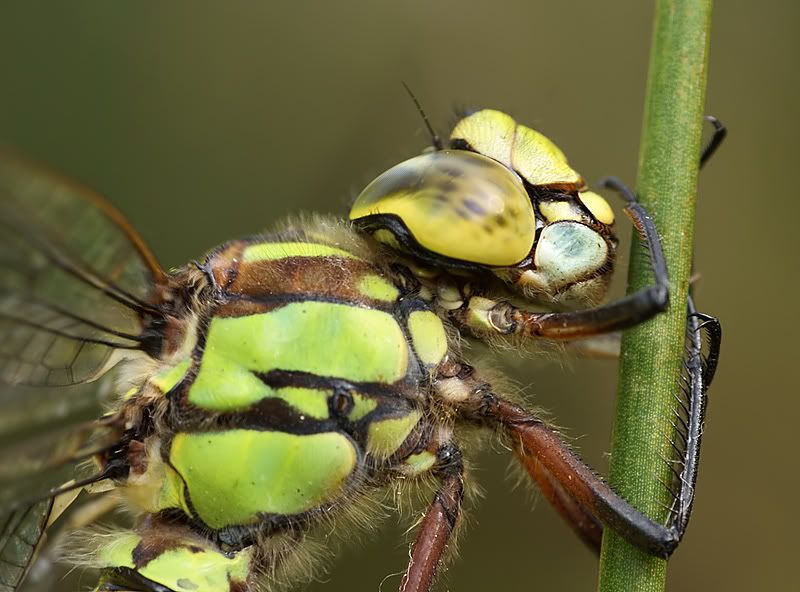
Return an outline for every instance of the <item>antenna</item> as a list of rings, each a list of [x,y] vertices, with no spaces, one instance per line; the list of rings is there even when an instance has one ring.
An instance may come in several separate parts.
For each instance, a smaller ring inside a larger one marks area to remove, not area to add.
[[[436,150],[442,150],[444,146],[440,137],[433,128],[426,114],[417,98],[408,85],[403,80],[401,83],[416,107],[426,126],[430,134],[433,145]]]

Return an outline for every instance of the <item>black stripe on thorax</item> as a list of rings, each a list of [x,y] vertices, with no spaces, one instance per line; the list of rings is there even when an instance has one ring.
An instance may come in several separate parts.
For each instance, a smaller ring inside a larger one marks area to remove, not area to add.
[[[396,383],[390,384],[379,382],[358,382],[334,377],[322,376],[302,371],[272,370],[265,373],[257,372],[253,373],[268,386],[275,389],[287,387],[305,388],[334,391],[339,390],[352,391],[377,397],[398,398],[415,400],[419,399],[417,382],[407,376]]]
[[[407,412],[411,401],[420,400],[419,388],[415,381],[407,379],[393,385],[369,382],[353,382],[337,378],[320,376],[300,371],[273,370],[266,373],[253,373],[268,386],[275,389],[290,387],[316,389],[329,392],[329,419],[317,419],[309,417],[279,397],[266,397],[241,410],[216,412],[194,405],[188,401],[189,384],[179,393],[174,391],[168,422],[174,432],[225,431],[235,429],[245,429],[263,431],[278,431],[301,435],[335,431],[341,431],[354,436],[360,431],[359,426],[375,419]],[[347,411],[338,414],[334,401],[337,394],[348,396],[352,391],[380,399],[377,408],[357,422],[351,422],[347,417]],[[355,437],[359,444],[363,444],[361,437]]]
[[[311,418],[299,412],[280,397],[266,397],[250,405],[245,409],[234,411],[216,412],[193,405],[185,399],[178,404],[173,406],[170,412],[170,426],[176,432],[190,433],[197,432],[219,432],[238,429],[265,431],[279,431],[292,434],[303,435],[342,430],[345,426],[341,418],[319,419]]]

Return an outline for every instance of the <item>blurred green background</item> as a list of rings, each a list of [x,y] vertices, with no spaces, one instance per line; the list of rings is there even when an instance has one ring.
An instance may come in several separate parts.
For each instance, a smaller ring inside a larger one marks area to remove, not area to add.
[[[446,131],[455,106],[491,106],[505,110],[554,138],[589,181],[611,172],[631,181],[635,178],[652,13],[652,2],[503,1],[447,2],[146,2],[0,3],[0,141],[101,190],[127,214],[167,267],[180,265],[223,240],[261,230],[293,211],[324,211],[344,215],[354,194],[378,173],[421,150],[429,140],[399,81],[409,82],[439,130]],[[800,590],[798,572],[796,422],[800,406],[794,366],[797,362],[797,312],[790,308],[798,293],[799,201],[794,194],[798,128],[798,4],[789,0],[718,2],[713,24],[707,109],[730,127],[730,139],[702,176],[697,226],[698,303],[724,322],[724,347],[718,378],[712,390],[695,513],[685,540],[670,564],[670,590]],[[502,451],[496,446],[475,458],[485,497],[469,509],[470,520],[442,590],[594,590],[597,562],[543,502],[534,506],[523,488],[514,488]],[[606,471],[616,377],[615,362],[523,360],[507,355],[501,361],[538,404],[550,409],[595,468]],[[323,581],[308,590],[377,590],[383,579],[402,570],[407,553],[402,524],[390,519],[380,533],[345,548]],[[396,589],[400,576],[387,578],[383,590]]]

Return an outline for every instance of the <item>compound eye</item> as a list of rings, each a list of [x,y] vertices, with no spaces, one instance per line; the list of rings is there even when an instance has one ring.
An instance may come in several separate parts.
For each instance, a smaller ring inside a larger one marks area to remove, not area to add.
[[[418,156],[393,167],[374,180],[358,197],[350,213],[350,219],[382,241],[394,246],[400,245],[413,253],[486,266],[513,266],[529,256],[534,241],[536,220],[530,198],[520,179],[515,173],[493,159],[469,151],[443,150]]]

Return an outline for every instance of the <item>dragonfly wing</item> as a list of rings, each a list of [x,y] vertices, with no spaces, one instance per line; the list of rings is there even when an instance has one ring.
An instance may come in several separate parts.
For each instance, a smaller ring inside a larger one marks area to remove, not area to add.
[[[166,276],[141,239],[115,208],[95,193],[0,150],[0,386],[0,437],[0,592],[16,591],[42,542],[48,520],[54,517],[52,492],[80,490],[82,485],[102,476],[86,460],[109,443],[104,441],[96,419],[99,406],[98,390],[105,382],[85,385],[106,373],[116,362],[143,349],[141,335],[144,323],[158,319],[161,313],[152,301]],[[35,388],[44,386],[62,386],[58,390]]]
[[[149,303],[154,285],[164,279],[164,273],[141,239],[113,206],[93,192],[11,156],[0,153],[0,381],[9,384],[48,385],[70,385],[94,380],[127,352],[139,349],[142,317],[149,313],[157,313]]]
[[[0,592],[15,592],[24,578],[33,559],[43,539],[44,532],[47,525],[53,505],[53,499],[46,499],[25,507],[20,508],[0,514]]]

